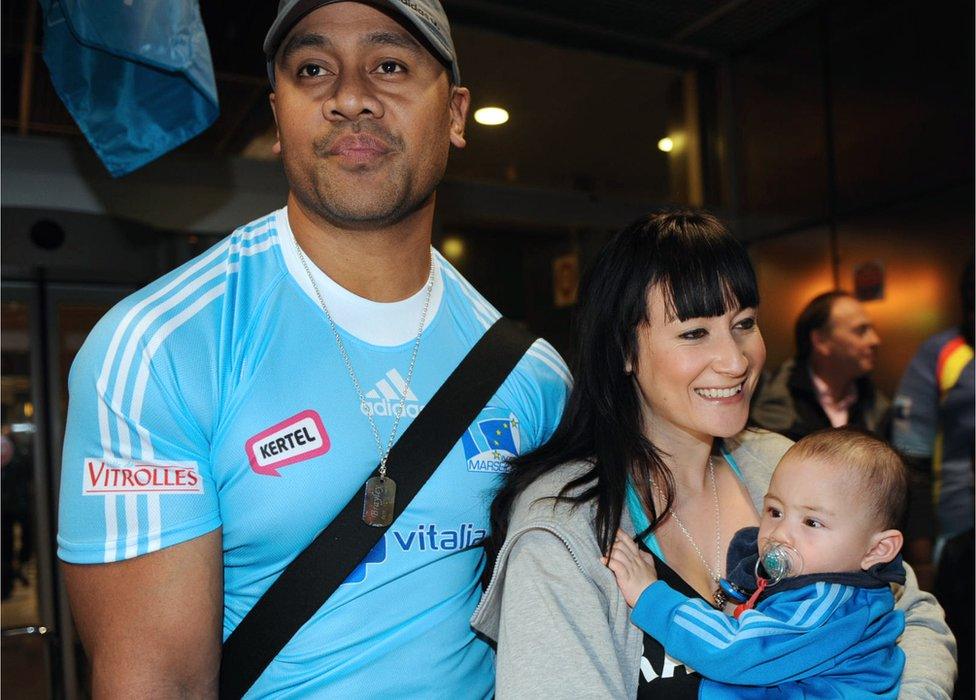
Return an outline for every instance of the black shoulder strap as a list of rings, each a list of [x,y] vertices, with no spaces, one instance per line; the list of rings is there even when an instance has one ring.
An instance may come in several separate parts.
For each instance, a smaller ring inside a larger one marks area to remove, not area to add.
[[[333,521],[291,562],[230,635],[223,646],[220,674],[220,698],[240,698],[293,636],[327,600],[385,533],[388,527],[371,527],[362,522],[363,491],[360,487]],[[515,323],[502,317],[485,333],[409,426],[393,447],[387,462],[389,475],[396,481],[397,492],[394,523],[512,370],[535,339]]]

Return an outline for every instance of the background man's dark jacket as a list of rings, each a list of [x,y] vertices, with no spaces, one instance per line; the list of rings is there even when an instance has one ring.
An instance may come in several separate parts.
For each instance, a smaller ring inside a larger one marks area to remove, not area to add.
[[[808,368],[792,359],[785,362],[779,369],[763,386],[753,402],[751,410],[751,421],[764,428],[784,435],[795,441],[812,432],[832,426],[820,403]],[[889,419],[889,400],[877,389],[867,375],[857,380],[858,399],[849,409],[848,425],[866,430],[883,439],[887,438]]]

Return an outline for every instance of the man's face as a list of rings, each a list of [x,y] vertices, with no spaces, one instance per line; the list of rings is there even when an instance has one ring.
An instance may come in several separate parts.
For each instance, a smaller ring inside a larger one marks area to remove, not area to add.
[[[826,328],[813,332],[812,337],[815,352],[834,367],[836,372],[846,375],[852,380],[873,371],[878,348],[881,341],[862,305],[857,300],[847,297],[840,297],[834,301]]]
[[[320,7],[299,21],[283,41],[275,61],[276,91],[270,96],[277,126],[276,153],[280,153],[292,193],[306,212],[341,228],[372,229],[394,224],[430,201],[445,169],[450,146],[464,147],[464,127],[469,101],[467,89],[450,86],[446,69],[398,22],[373,7],[353,2],[341,2]]]

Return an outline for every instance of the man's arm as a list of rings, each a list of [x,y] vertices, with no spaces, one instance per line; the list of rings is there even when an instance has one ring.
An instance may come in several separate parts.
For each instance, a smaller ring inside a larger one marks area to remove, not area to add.
[[[907,520],[904,526],[906,544],[904,556],[916,570],[920,587],[926,590],[932,590],[934,579],[934,568],[932,560],[932,545],[936,532],[936,519],[932,501],[932,460],[939,422],[939,392],[937,378],[937,360],[941,345],[930,340],[924,343],[906,368],[892,406],[891,439],[893,445],[905,459],[909,472],[909,483]]]
[[[223,590],[221,546],[221,530],[218,529],[189,541],[129,560],[104,564],[77,565],[64,563],[63,568],[73,615],[79,634],[92,663],[92,691],[94,697],[216,698],[222,635]]]
[[[907,517],[904,524],[905,540],[904,559],[914,567],[919,586],[923,590],[932,591],[934,587],[935,569],[933,562],[933,545],[937,521],[932,502],[932,466],[931,459],[922,457],[912,457],[905,455],[904,461],[908,470],[909,478]]]
[[[792,397],[783,379],[777,374],[765,381],[760,389],[754,395],[750,410],[750,423],[771,431],[784,434],[791,428],[795,420],[795,410]]]

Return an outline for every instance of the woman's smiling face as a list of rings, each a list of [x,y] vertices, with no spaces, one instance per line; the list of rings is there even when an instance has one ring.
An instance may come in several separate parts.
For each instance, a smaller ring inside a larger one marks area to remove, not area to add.
[[[654,285],[648,296],[649,321],[637,329],[637,355],[629,364],[642,398],[646,436],[661,447],[672,442],[669,436],[684,434],[707,442],[716,437],[730,437],[743,429],[747,421],[751,396],[756,386],[766,355],[755,308],[734,308],[719,316],[692,318],[683,321],[673,318],[660,285]]]

